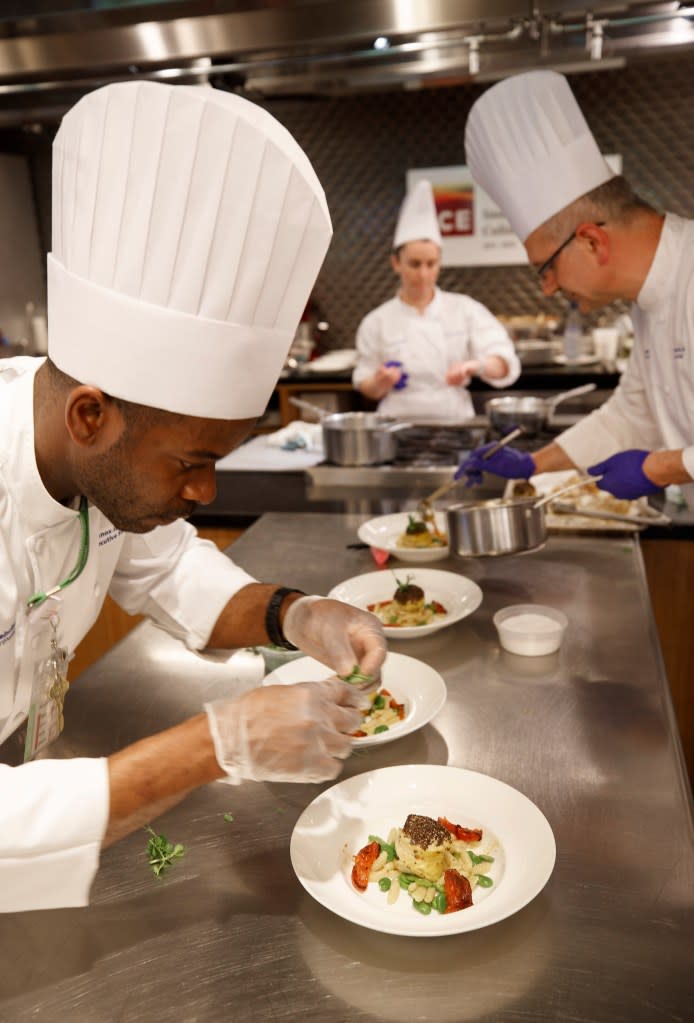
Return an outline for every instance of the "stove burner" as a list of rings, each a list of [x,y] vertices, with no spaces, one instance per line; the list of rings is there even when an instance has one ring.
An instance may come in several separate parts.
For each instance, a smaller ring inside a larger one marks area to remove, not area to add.
[[[486,442],[499,439],[502,434],[491,430],[486,426],[430,426],[416,426],[399,432],[396,456],[391,464],[399,467],[456,466],[473,450]],[[557,434],[546,431],[531,437],[521,436],[513,442],[513,446],[524,451],[533,451],[552,441]]]

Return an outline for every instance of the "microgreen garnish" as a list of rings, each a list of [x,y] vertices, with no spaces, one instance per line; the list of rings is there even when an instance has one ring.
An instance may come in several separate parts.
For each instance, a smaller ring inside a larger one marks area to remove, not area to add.
[[[148,861],[156,877],[161,877],[164,871],[170,867],[175,859],[182,857],[185,853],[185,847],[180,844],[171,844],[164,835],[159,835],[149,826],[145,829],[151,835],[147,847]]]

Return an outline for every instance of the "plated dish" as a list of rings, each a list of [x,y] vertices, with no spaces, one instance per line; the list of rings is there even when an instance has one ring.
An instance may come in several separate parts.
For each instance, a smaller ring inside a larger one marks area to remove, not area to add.
[[[447,693],[444,680],[435,670],[421,661],[405,655],[388,652],[381,673],[382,685],[397,703],[404,706],[404,716],[390,725],[387,731],[353,738],[355,747],[363,747],[388,743],[413,732],[430,722],[444,705]],[[313,658],[303,657],[279,668],[265,677],[262,685],[291,684],[307,681],[320,681],[334,675],[333,670]]]
[[[345,779],[320,794],[302,813],[291,836],[290,855],[296,877],[313,898],[339,916],[367,928],[388,933],[422,937],[434,937],[478,929],[505,919],[526,905],[543,889],[552,872],[557,851],[551,827],[538,807],[518,790],[489,776],[463,769],[436,765],[407,765],[385,768]],[[487,874],[493,884],[475,890],[473,904],[459,912],[423,914],[415,910],[412,898],[399,899],[390,905],[377,884],[369,884],[364,892],[356,889],[351,881],[355,855],[369,842],[369,836],[388,835],[395,821],[401,823],[412,813],[437,819],[440,815],[471,828],[481,828],[494,850]]]
[[[423,592],[426,603],[443,609],[443,614],[436,609],[425,624],[416,625],[388,623],[388,613],[377,615],[382,620],[386,633],[394,639],[422,638],[459,621],[476,610],[482,602],[482,592],[477,584],[465,576],[441,570],[420,568],[403,568],[389,571],[385,570],[359,575],[343,581],[331,589],[328,596],[363,609],[375,610],[372,605],[382,605],[392,600],[399,583],[407,583],[418,586]]]
[[[450,551],[447,541],[430,544],[426,546],[404,546],[403,539],[412,520],[420,518],[413,512],[403,512],[378,517],[368,520],[359,527],[358,532],[359,539],[370,546],[386,551],[396,558],[413,563],[424,563],[442,560],[449,556]],[[434,512],[434,524],[439,533],[446,537],[446,521],[445,514],[441,512]]]

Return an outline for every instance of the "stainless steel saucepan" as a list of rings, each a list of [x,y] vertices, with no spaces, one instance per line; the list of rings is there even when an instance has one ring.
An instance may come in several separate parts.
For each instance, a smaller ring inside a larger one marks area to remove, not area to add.
[[[462,557],[494,556],[527,552],[540,548],[547,540],[546,506],[560,496],[584,484],[589,480],[594,482],[602,477],[590,477],[576,480],[557,491],[538,499],[534,497],[524,498],[496,499],[478,502],[463,502],[450,506],[446,511],[450,550],[455,554]]]
[[[412,426],[410,422],[400,422],[392,418],[370,412],[327,413],[321,408],[301,399],[290,397],[290,402],[296,406],[313,412],[321,422],[325,456],[328,461],[341,466],[379,465],[392,461],[397,453],[397,432]]]
[[[595,389],[597,385],[593,382],[566,391],[549,398],[543,398],[535,396],[515,396],[511,395],[494,398],[486,402],[484,407],[492,428],[502,433],[520,426],[527,436],[533,436],[545,429],[557,405],[572,397],[587,393]]]

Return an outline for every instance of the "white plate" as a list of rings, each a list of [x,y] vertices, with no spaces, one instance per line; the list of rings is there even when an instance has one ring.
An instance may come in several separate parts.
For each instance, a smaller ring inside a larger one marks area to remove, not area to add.
[[[356,607],[367,609],[368,605],[391,599],[399,581],[407,581],[420,587],[424,592],[426,602],[437,601],[446,609],[446,615],[437,615],[430,624],[411,627],[397,627],[384,625],[384,631],[394,639],[420,638],[453,624],[475,611],[482,601],[482,591],[476,583],[464,576],[441,570],[415,568],[390,571],[383,570],[360,575],[341,582],[328,593],[328,597],[341,600]]]
[[[381,672],[382,686],[389,690],[396,702],[405,703],[405,717],[386,732],[353,739],[354,745],[360,747],[380,745],[396,740],[418,729],[431,721],[445,703],[447,692],[445,682],[438,672],[419,660],[405,655],[388,652]],[[334,675],[332,669],[312,658],[305,657],[285,664],[268,675],[263,681],[263,685],[284,684],[294,684],[305,681],[320,681]]]
[[[566,356],[562,354],[553,356],[553,362],[558,365],[575,366],[581,366],[594,364],[599,362],[602,360],[595,355],[586,354],[584,355],[580,355],[577,359],[567,360]]]
[[[365,544],[387,551],[398,559],[414,563],[432,562],[445,559],[449,554],[449,546],[417,549],[397,546],[397,538],[404,533],[408,524],[409,514],[405,512],[376,517],[365,522],[358,528],[358,537]],[[440,512],[434,512],[437,528],[442,532],[447,532],[447,523],[445,515]]]
[[[554,835],[544,815],[525,795],[508,785],[489,776],[463,769],[436,765],[407,765],[380,769],[346,779],[321,793],[300,815],[291,837],[290,854],[296,877],[313,898],[339,916],[370,929],[400,935],[431,937],[475,930],[497,922],[519,911],[543,889],[553,870],[556,854]],[[360,894],[351,883],[352,856],[368,843],[369,834],[386,835],[392,826],[402,827],[409,812],[443,817],[466,826],[477,826],[496,838],[495,861],[490,872],[495,884],[490,889],[474,889],[472,906],[456,913],[419,915],[404,892],[393,906],[375,884]]]
[[[340,349],[331,351],[308,362],[303,366],[304,370],[311,372],[331,372],[344,371],[352,368],[356,365],[357,359],[357,353],[355,348],[349,349]]]

